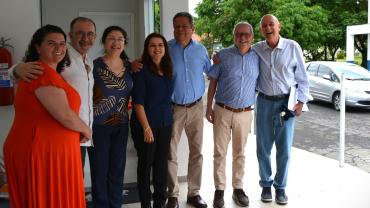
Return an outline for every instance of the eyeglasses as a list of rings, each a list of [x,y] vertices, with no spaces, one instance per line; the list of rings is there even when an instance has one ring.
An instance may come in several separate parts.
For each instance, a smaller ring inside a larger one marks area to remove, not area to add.
[[[91,39],[95,38],[95,34],[94,32],[90,32],[76,31],[75,34],[77,37],[82,37],[86,36],[87,38]]]
[[[235,33],[234,35],[239,38],[241,38],[242,36],[249,37],[253,35],[250,33]]]
[[[116,42],[116,41],[120,43],[124,43],[125,41],[125,39],[123,38],[118,38],[116,39],[112,37],[109,37],[105,40],[111,42]]]

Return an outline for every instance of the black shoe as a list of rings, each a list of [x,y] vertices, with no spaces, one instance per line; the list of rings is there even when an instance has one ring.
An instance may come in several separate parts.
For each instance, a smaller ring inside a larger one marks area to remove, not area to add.
[[[232,197],[235,203],[240,206],[243,207],[248,206],[249,204],[249,199],[248,197],[243,190],[244,189],[234,189]]]
[[[224,202],[224,190],[216,190],[214,194],[213,207],[216,208],[223,208],[225,203]]]
[[[179,206],[178,202],[177,197],[168,197],[168,202],[167,200],[166,208],[179,208]]]
[[[206,202],[199,196],[201,195],[196,195],[194,196],[188,196],[187,199],[187,203],[195,207],[196,208],[206,208],[207,206]]]
[[[271,187],[263,187],[261,195],[261,198],[262,202],[271,202],[272,200],[272,198]]]
[[[286,205],[288,202],[288,198],[285,193],[285,189],[276,189],[275,192],[275,200],[277,204],[282,205]]]
[[[163,203],[154,202],[153,204],[153,208],[165,208],[165,204]]]

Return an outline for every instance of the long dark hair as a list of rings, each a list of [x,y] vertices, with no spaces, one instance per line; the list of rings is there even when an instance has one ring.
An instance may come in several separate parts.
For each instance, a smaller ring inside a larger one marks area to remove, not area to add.
[[[109,33],[113,31],[117,31],[121,32],[125,40],[124,41],[125,46],[126,46],[128,42],[127,39],[127,32],[122,28],[118,26],[110,26],[106,28],[103,33],[101,41],[103,45],[104,44],[105,44],[106,39]],[[125,62],[129,62],[129,58],[125,51],[126,50],[123,50],[120,55],[120,58]]]
[[[142,62],[149,65],[151,70],[155,73],[158,73],[158,69],[156,65],[153,61],[149,54],[149,43],[152,38],[161,38],[164,44],[164,48],[165,50],[164,55],[161,60],[160,65],[164,75],[170,79],[172,79],[173,69],[172,61],[170,56],[168,47],[166,39],[160,34],[158,33],[150,33],[145,40],[144,45],[144,50],[142,56]]]
[[[36,46],[40,46],[45,39],[48,34],[55,33],[61,34],[63,35],[65,40],[66,40],[66,35],[63,30],[59,27],[54,25],[50,25],[48,24],[38,29],[33,35],[31,41],[28,46],[28,48],[25,54],[24,61],[24,62],[37,61],[40,59],[40,55],[37,51]],[[70,66],[71,62],[69,57],[68,50],[67,50],[65,55],[63,59],[58,63],[56,70],[59,74],[66,67]]]

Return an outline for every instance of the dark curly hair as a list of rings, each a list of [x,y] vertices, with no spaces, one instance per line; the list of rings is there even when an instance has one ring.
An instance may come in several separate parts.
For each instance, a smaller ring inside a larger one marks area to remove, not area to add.
[[[38,29],[33,35],[31,41],[25,54],[24,61],[24,62],[37,61],[40,59],[40,55],[37,51],[36,46],[40,46],[45,39],[48,34],[55,33],[61,34],[63,35],[65,40],[66,40],[66,35],[63,30],[59,27],[54,25],[50,25],[48,24]],[[58,63],[56,71],[59,73],[63,71],[64,68],[70,66],[71,61],[69,57],[68,50],[67,50],[65,55],[63,59]]]
[[[103,33],[101,41],[103,45],[104,44],[109,33],[113,31],[117,31],[121,32],[125,40],[124,41],[125,47],[128,43],[127,38],[128,40],[127,33],[123,28],[122,28],[118,26],[110,26],[106,28]],[[125,62],[129,62],[129,58],[125,51],[126,50],[123,50],[120,55],[120,58]]]
[[[142,62],[145,64],[149,65],[151,70],[155,73],[157,74],[159,69],[158,70],[156,66],[149,54],[149,43],[152,38],[161,38],[164,44],[164,48],[165,50],[164,55],[161,60],[160,66],[163,71],[163,74],[170,79],[172,79],[173,71],[173,67],[171,58],[169,52],[169,50],[166,39],[160,34],[158,33],[150,33],[145,40],[144,45],[144,50],[142,56]]]

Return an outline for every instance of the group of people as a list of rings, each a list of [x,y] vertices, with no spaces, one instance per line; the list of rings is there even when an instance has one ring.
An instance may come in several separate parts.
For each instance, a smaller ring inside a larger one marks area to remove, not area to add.
[[[94,21],[85,17],[77,17],[70,23],[69,44],[66,40],[66,35],[59,27],[52,25],[43,26],[34,33],[26,55],[25,62],[15,66],[10,73],[18,83],[15,105],[15,119],[4,146],[4,155],[9,185],[11,207],[86,207],[83,182],[83,171],[85,155],[88,151],[91,172],[93,207],[121,207],[129,125],[138,157],[137,182],[141,207],[156,207],[178,208],[179,185],[177,173],[178,169],[177,157],[181,135],[185,129],[189,146],[187,203],[198,208],[206,208],[207,204],[200,195],[203,160],[202,151],[204,114],[202,96],[205,91],[205,73],[211,81],[208,89],[206,117],[214,126],[214,175],[215,191],[213,207],[224,207],[224,191],[226,187],[225,162],[229,142],[232,138],[233,161],[232,185],[234,189],[232,198],[239,206],[248,206],[249,200],[243,189],[243,181],[245,160],[244,151],[253,118],[251,111],[256,102],[257,120],[257,153],[260,171],[261,200],[265,202],[272,202],[271,185],[275,187],[275,201],[280,204],[286,204],[288,200],[285,193],[290,153],[293,139],[294,117],[284,120],[281,116],[282,107],[286,107],[290,88],[298,84],[298,101],[293,110],[298,117],[301,113],[303,104],[307,102],[308,84],[301,48],[295,41],[279,37],[280,24],[277,18],[270,14],[262,17],[260,27],[265,40],[253,45],[253,27],[247,22],[238,22],[233,31],[234,45],[221,51],[217,55],[212,66],[205,47],[192,39],[194,25],[192,16],[186,12],[179,12],[173,17],[174,39],[168,41],[157,32],[146,36],[142,57],[131,63],[125,51],[128,38],[125,29],[112,25],[104,30],[101,40],[105,54],[93,61],[86,55],[96,40],[96,27]],[[274,142],[277,149],[277,171],[273,179],[270,158]],[[134,109],[129,119],[128,105],[131,96]],[[152,182],[154,192],[149,188]]]

